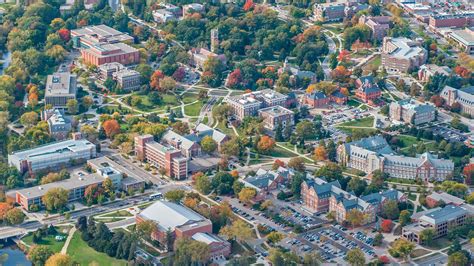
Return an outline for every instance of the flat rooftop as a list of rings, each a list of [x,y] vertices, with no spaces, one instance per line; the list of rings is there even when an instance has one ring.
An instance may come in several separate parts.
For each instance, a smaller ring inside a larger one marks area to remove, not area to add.
[[[453,38],[466,45],[470,46],[474,46],[474,31],[473,31],[469,29],[463,29],[461,30],[456,30],[452,31],[451,36]]]
[[[452,205],[448,205],[443,208],[435,210],[424,215],[420,217],[420,221],[424,221],[429,223],[436,224],[446,222],[461,216],[467,214],[466,210],[460,207]]]
[[[412,40],[404,37],[401,37],[397,38],[391,38],[390,42],[398,48],[394,50],[390,53],[389,54],[394,57],[406,59],[410,59],[411,58],[419,55],[424,52],[424,51],[425,50]]]
[[[104,41],[105,42],[117,42],[128,41],[133,40],[133,37],[119,31],[115,29],[105,25],[97,25],[95,26],[88,26],[83,28],[72,30],[71,33],[74,36],[86,37],[89,39],[95,39],[100,42]]]
[[[110,158],[106,156],[102,156],[104,157],[100,157],[88,160],[87,162],[92,168],[96,169],[100,169],[110,167],[118,171],[128,177],[126,177],[121,181],[127,183],[132,183],[131,179],[125,180],[129,178],[140,181],[145,181],[145,177],[144,176],[140,176],[134,171],[116,162]]]
[[[270,115],[276,117],[274,116],[286,115],[290,115],[294,114],[294,112],[288,109],[281,106],[274,106],[265,108],[259,110],[259,113],[266,113]]]
[[[103,177],[96,173],[86,175],[81,177],[75,176],[68,179],[33,187],[17,190],[17,193],[22,195],[28,199],[38,198],[44,196],[49,189],[56,188],[62,188],[68,190],[68,191],[77,188],[88,186],[94,184],[98,184],[104,181]]]
[[[48,75],[47,78],[45,92],[45,96],[70,95],[75,95],[77,86],[76,81],[76,75],[69,72],[58,72],[51,75]]]
[[[31,149],[15,152],[8,156],[14,157],[19,160],[37,161],[46,160],[53,155],[58,155],[78,152],[84,150],[95,149],[95,145],[87,140],[85,139],[75,140],[67,140],[44,145]]]

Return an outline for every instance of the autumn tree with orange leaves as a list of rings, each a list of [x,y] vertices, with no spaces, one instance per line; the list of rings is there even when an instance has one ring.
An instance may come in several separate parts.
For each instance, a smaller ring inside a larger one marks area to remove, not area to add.
[[[315,161],[324,161],[328,159],[328,155],[325,147],[321,145],[319,145],[319,146],[315,148],[314,153],[314,157]]]
[[[161,80],[165,77],[163,73],[159,70],[156,70],[152,75],[150,78],[150,87],[156,90],[161,90],[160,83]]]
[[[350,71],[345,67],[341,65],[339,65],[331,72],[331,76],[335,82],[347,82],[350,75],[351,75],[351,71]]]
[[[282,161],[278,159],[276,159],[273,164],[272,167],[273,170],[277,170],[280,167],[285,167],[285,163]]]
[[[253,7],[254,9],[255,3],[254,4],[253,0],[246,0],[246,1],[243,7],[243,10],[247,12],[248,11],[252,9]]]
[[[274,141],[271,137],[264,135],[266,136],[261,137],[257,145],[257,151],[263,154],[269,153],[274,147],[275,145],[275,139]]]
[[[102,126],[107,136],[107,137],[112,138],[117,134],[120,133],[120,126],[118,122],[114,119],[110,119],[110,120],[105,121]]]
[[[345,50],[340,51],[340,52],[337,58],[338,62],[345,63],[349,62],[350,58],[350,53],[349,51],[344,49]]]

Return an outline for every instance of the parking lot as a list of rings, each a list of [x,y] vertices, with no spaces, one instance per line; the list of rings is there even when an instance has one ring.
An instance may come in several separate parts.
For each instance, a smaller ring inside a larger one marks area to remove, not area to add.
[[[361,232],[347,234],[347,229],[338,225],[326,227],[315,229],[302,234],[294,238],[288,238],[283,240],[280,244],[286,248],[296,251],[298,253],[317,251],[325,261],[334,262],[343,262],[344,258],[349,250],[357,248],[361,249],[364,253],[367,260],[370,260],[376,256],[372,246],[373,238]]]
[[[433,126],[432,129],[434,135],[439,135],[450,142],[462,142],[466,140],[467,138],[465,135],[458,130],[449,128],[445,126],[439,125],[435,126]]]

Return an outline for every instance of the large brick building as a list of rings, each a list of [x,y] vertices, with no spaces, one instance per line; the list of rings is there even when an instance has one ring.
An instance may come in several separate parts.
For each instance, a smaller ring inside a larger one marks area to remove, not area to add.
[[[424,153],[415,157],[409,157],[398,155],[394,155],[394,152],[382,136],[374,136],[349,143],[341,144],[337,149],[337,161],[345,166],[359,170],[369,174],[376,170],[380,170],[385,173],[389,174],[389,177],[411,179],[413,180],[418,178],[426,182],[433,181],[443,181],[454,172],[454,164],[451,160],[439,159],[436,156],[429,153]]]
[[[407,38],[402,37],[396,38],[386,37],[383,39],[382,54],[382,67],[385,68],[388,73],[407,73],[416,68],[419,67],[425,63],[427,59],[427,51],[422,47],[420,43]]]
[[[371,29],[372,33],[372,38],[380,41],[381,40],[387,35],[390,28],[391,19],[387,16],[377,16],[375,17],[363,15],[359,18],[359,23],[367,26]]]
[[[441,28],[445,27],[454,28],[458,28],[469,27],[474,25],[474,13],[458,13],[456,14],[433,15],[432,14],[429,18],[429,26],[432,28]]]
[[[235,96],[226,97],[224,101],[232,107],[233,113],[238,120],[242,120],[248,116],[256,116],[259,110],[263,108],[277,106],[281,106],[286,107],[287,100],[287,96],[270,89],[264,89],[266,90],[257,91]]]
[[[450,86],[446,86],[439,95],[446,101],[446,105],[451,106],[455,103],[459,103],[461,109],[461,113],[465,113],[474,116],[474,86],[469,87],[461,89],[456,89]]]
[[[413,101],[409,99],[396,102],[392,102],[389,107],[389,115],[392,120],[403,122],[415,125],[431,122],[436,120],[436,110],[434,106],[427,104],[417,104]]]
[[[355,92],[356,97],[365,103],[369,103],[371,105],[376,105],[380,102],[379,100],[381,96],[382,92],[380,89],[372,76],[363,76],[365,77],[361,77],[356,80],[356,86],[357,88]]]
[[[259,115],[263,118],[264,127],[270,130],[275,130],[279,125],[282,129],[288,126],[294,126],[294,112],[283,107],[279,106],[272,106],[274,107],[269,107],[258,110]]]

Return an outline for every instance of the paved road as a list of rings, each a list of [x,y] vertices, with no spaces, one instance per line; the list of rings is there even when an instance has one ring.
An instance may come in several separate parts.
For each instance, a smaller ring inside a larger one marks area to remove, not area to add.
[[[446,254],[442,253],[438,253],[436,254],[431,256],[415,261],[414,262],[415,265],[442,265],[447,263],[447,259],[448,257]]]

